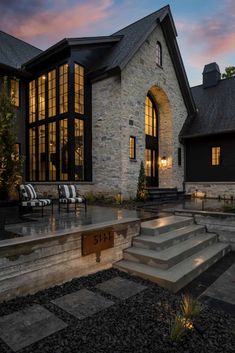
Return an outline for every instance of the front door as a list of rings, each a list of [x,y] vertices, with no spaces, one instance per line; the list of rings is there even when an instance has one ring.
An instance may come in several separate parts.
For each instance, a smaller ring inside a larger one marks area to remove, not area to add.
[[[158,158],[158,120],[157,107],[152,97],[148,94],[146,98],[145,107],[145,130],[146,138],[145,161],[145,169],[147,186],[152,187],[158,187],[158,162],[157,164]]]

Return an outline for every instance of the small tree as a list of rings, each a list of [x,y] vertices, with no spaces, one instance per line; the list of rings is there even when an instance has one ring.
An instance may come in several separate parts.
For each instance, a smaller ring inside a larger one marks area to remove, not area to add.
[[[0,199],[3,200],[9,199],[10,194],[20,177],[22,169],[22,159],[16,152],[16,146],[17,138],[15,126],[15,121],[16,117],[14,107],[12,103],[11,99],[7,93],[7,81],[5,77],[0,94]]]
[[[142,201],[146,200],[148,193],[146,187],[146,178],[144,166],[143,161],[141,161],[140,168],[139,176],[138,179],[137,194],[136,196],[137,200],[141,200]]]
[[[225,73],[222,74],[222,78],[229,78],[235,76],[235,66],[230,66],[225,68]]]

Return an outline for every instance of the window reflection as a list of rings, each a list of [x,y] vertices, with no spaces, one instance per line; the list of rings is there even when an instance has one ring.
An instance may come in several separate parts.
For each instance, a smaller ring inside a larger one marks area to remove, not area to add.
[[[75,180],[84,180],[84,121],[80,119],[75,119],[75,167]]]
[[[74,69],[74,98],[75,112],[82,114],[84,114],[84,69],[81,65],[75,64]]]
[[[10,91],[12,102],[15,107],[19,107],[19,80],[15,79],[11,79],[10,84]]]
[[[49,180],[54,181],[56,180],[56,138],[56,124],[55,122],[53,123],[48,124],[48,147],[49,165]]]
[[[66,119],[64,119],[60,121],[60,180],[68,180],[68,120]]]
[[[48,73],[48,117],[51,117],[56,115],[56,70],[53,70]]]
[[[59,67],[59,108],[61,114],[67,112],[68,110],[68,64],[65,64]]]
[[[34,80],[29,83],[29,122],[35,122],[36,118],[36,81]]]
[[[45,85],[46,77],[45,75],[38,77],[38,119],[40,120],[45,119]]]

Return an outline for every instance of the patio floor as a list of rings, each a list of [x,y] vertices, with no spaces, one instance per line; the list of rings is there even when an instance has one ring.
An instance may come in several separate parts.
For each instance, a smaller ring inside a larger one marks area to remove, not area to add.
[[[59,213],[57,207],[55,207],[53,215],[50,208],[46,209],[45,208],[44,217],[41,217],[40,210],[35,210],[33,213],[25,214],[21,223],[9,224],[5,227],[6,231],[16,235],[17,236],[36,236],[58,235],[63,233],[70,232],[83,226],[98,224],[115,220],[140,218],[142,220],[146,220],[165,216],[170,214],[160,212],[154,213],[142,210],[131,210],[119,208],[92,206],[88,206],[87,214],[83,208],[77,209],[76,213],[73,208],[67,214],[66,208]],[[1,239],[1,230],[0,232],[0,241]]]

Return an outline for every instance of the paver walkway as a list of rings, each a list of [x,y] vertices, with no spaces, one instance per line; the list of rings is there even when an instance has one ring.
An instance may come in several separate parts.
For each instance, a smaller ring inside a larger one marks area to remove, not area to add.
[[[15,352],[32,344],[54,333],[67,327],[67,324],[46,309],[39,305],[33,305],[26,309],[4,316],[0,317],[0,338]],[[115,303],[99,294],[90,290],[82,289],[73,293],[65,295],[54,300],[51,302],[70,314],[81,320],[93,315],[102,310],[106,309],[115,304]],[[143,291],[146,287],[139,284],[119,277],[115,277],[98,285],[103,291],[113,294],[122,299],[128,298]]]

